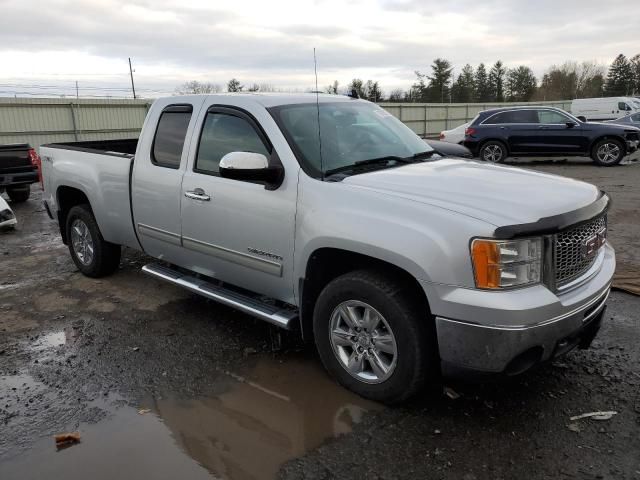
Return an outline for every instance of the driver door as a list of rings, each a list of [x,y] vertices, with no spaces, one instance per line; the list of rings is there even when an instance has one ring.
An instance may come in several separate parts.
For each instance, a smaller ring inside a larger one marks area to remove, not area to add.
[[[251,114],[238,108],[215,106],[210,108],[196,126],[197,146],[191,149],[191,158],[182,183],[182,244],[190,264],[187,268],[235,285],[287,302],[293,302],[293,250],[297,188],[297,179],[286,175],[283,182],[276,190],[269,190],[262,184],[220,177],[218,164],[225,154],[238,151],[261,153],[272,162],[279,162],[277,153],[269,139]]]

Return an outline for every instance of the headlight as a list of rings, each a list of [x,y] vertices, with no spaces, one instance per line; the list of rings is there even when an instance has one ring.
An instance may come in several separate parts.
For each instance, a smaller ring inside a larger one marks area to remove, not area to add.
[[[537,238],[516,240],[500,240],[478,239],[473,240],[471,246],[471,254],[474,271],[476,287],[486,289],[498,289],[535,284],[541,282],[542,270],[542,238]]]

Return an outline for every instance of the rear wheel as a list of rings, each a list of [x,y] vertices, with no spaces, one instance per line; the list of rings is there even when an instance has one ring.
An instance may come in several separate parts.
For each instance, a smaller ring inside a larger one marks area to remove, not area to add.
[[[502,142],[496,141],[487,141],[481,148],[479,153],[480,158],[485,161],[492,163],[502,163],[507,157],[507,151],[506,147]]]
[[[396,403],[405,400],[417,392],[425,383],[431,371],[437,371],[437,349],[432,319],[428,311],[401,283],[376,272],[362,270],[345,274],[331,281],[323,290],[317,300],[314,312],[314,337],[319,354],[326,369],[340,384],[366,398],[387,403]]]
[[[67,216],[66,223],[66,231],[69,250],[72,258],[77,267],[84,275],[97,278],[111,274],[118,268],[121,254],[120,246],[104,240],[89,206],[84,204],[72,207]]]
[[[593,147],[591,156],[593,161],[598,165],[603,166],[613,166],[619,164],[623,158],[625,153],[624,147],[620,141],[613,139],[604,139],[597,142]]]
[[[7,193],[10,199],[14,202],[19,203],[24,202],[28,200],[30,196],[30,185],[26,185],[17,187],[7,188]]]

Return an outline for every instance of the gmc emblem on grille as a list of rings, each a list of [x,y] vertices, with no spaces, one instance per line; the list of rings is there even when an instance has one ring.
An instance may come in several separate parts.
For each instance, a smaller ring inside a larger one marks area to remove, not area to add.
[[[605,244],[606,240],[606,227],[599,231],[594,235],[583,242],[582,247],[582,257],[586,258],[592,255],[596,252]]]

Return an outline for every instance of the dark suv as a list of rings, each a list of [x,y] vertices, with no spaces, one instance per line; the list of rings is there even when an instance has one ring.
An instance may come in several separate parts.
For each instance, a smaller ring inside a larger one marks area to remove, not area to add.
[[[503,162],[508,156],[590,156],[596,164],[603,166],[612,166],[617,164],[627,155],[635,151],[640,143],[640,129],[630,126],[623,126],[611,124],[584,122],[564,111],[555,107],[507,107],[483,111],[479,113],[466,130],[464,145],[475,155],[486,161],[497,163]]]

